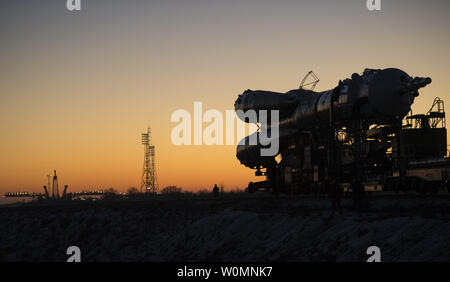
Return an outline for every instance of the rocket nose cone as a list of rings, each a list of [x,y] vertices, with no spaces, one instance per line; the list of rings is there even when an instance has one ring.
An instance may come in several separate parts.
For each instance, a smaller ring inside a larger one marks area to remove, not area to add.
[[[411,91],[405,91],[405,87],[410,84],[413,79],[406,73],[401,70],[393,68],[388,68],[380,71],[376,73],[369,85],[369,102],[375,111],[385,116],[393,117],[398,116],[402,117],[408,113],[416,95]]]

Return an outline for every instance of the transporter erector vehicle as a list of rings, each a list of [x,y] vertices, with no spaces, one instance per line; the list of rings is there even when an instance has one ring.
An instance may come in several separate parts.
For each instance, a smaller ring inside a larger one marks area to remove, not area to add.
[[[444,105],[442,100],[436,98],[430,110],[426,114],[412,115],[411,106],[419,95],[419,89],[431,83],[431,77],[412,77],[402,70],[395,68],[386,69],[365,69],[362,74],[353,73],[350,78],[339,82],[335,88],[326,91],[316,92],[301,87],[284,93],[258,90],[247,90],[238,97],[234,105],[237,112],[268,110],[270,120],[270,110],[278,110],[279,152],[274,156],[264,156],[259,153],[263,145],[249,143],[250,135],[243,139],[237,147],[236,155],[241,164],[255,170],[255,175],[265,177],[263,181],[249,183],[248,192],[263,190],[290,193],[317,193],[323,189],[323,183],[332,180],[338,181],[345,188],[352,182],[362,183],[366,190],[415,190],[423,193],[436,191],[439,187],[448,183],[448,175],[447,142]],[[250,120],[240,115],[246,123]],[[262,134],[257,130],[256,135]]]

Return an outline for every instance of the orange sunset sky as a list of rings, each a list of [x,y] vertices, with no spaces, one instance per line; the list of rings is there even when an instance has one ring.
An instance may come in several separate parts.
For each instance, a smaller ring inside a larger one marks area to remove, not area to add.
[[[232,110],[237,95],[248,89],[263,89],[283,92],[296,88],[307,71],[314,70],[321,80],[315,90],[325,90],[335,87],[340,79],[348,78],[354,72],[361,73],[365,67],[375,68],[398,67],[413,76],[430,76],[434,82],[422,90],[413,107],[414,112],[427,111],[436,95],[450,103],[449,55],[450,1],[381,1],[381,11],[367,11],[365,0],[326,1],[322,0],[301,1],[229,0],[93,1],[81,0],[82,11],[68,12],[64,1],[0,1],[0,194],[9,191],[40,191],[47,180],[46,176],[55,168],[60,176],[60,185],[69,184],[70,190],[113,187],[124,192],[130,185],[139,187],[142,170],[143,152],[140,135],[150,124],[157,156],[157,173],[160,186],[175,185],[191,190],[211,187],[216,183],[223,183],[226,189],[244,188],[254,177],[251,170],[241,165],[235,156],[235,146],[174,146],[169,136],[175,124],[170,121],[171,113],[179,108],[193,112],[193,101],[202,101],[204,109]]]

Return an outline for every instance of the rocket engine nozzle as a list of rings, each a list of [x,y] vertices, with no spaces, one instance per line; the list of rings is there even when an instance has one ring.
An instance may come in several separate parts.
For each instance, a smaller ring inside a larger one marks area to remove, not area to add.
[[[415,96],[418,96],[418,92],[417,92],[419,89],[424,87],[432,82],[432,79],[428,77],[415,77],[412,81],[408,82],[406,86],[400,90],[402,94],[412,91]]]

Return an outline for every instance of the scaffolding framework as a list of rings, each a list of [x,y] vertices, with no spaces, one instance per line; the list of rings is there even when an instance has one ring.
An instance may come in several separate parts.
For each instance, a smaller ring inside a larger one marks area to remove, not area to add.
[[[148,126],[147,132],[142,134],[142,143],[144,146],[144,158],[142,178],[140,190],[142,192],[157,194],[159,189],[156,174],[155,151],[155,147],[152,143],[151,136],[151,130]]]

